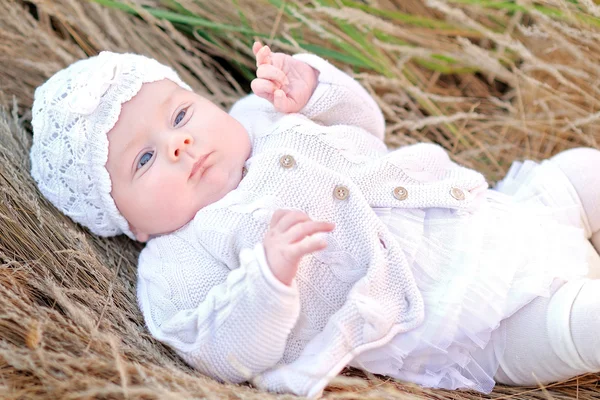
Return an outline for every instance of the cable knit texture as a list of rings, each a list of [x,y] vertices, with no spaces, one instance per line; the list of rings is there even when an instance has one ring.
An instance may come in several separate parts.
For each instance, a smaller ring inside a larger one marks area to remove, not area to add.
[[[247,172],[238,187],[219,201],[200,210],[192,221],[174,233],[152,239],[140,255],[138,291],[140,305],[152,335],[175,349],[186,362],[208,375],[223,381],[240,382],[251,380],[258,388],[313,397],[319,396],[329,381],[360,352],[386,345],[396,334],[416,328],[423,320],[423,302],[408,265],[407,256],[372,207],[416,208],[443,207],[466,213],[477,207],[488,185],[482,175],[453,163],[438,145],[422,144],[388,152],[383,142],[384,122],[377,104],[357,82],[325,61],[315,56],[297,55],[320,72],[318,86],[306,107],[299,114],[285,115],[277,113],[267,101],[252,95],[238,101],[230,114],[244,124],[252,139],[252,153],[246,164]],[[303,258],[292,287],[282,285],[271,273],[261,244],[274,211],[281,208],[301,209],[314,219],[336,222],[335,231],[325,235],[328,245],[326,249]]]
[[[174,70],[152,59],[139,55],[102,52],[97,56],[78,61],[58,72],[36,90],[32,110],[33,142],[30,154],[32,175],[43,195],[67,216],[101,236],[112,236],[124,233],[134,239],[127,222],[119,212],[110,194],[112,187],[109,174],[105,167],[108,157],[108,133],[115,125],[121,111],[121,105],[135,96],[144,83],[168,79],[190,91],[190,87],[181,81]]]

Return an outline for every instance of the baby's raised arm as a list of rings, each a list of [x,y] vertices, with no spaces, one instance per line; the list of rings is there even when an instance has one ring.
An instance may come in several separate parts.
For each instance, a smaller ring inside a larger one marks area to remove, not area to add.
[[[230,109],[230,114],[244,125],[251,135],[258,130],[264,129],[287,113],[299,113],[324,126],[341,125],[359,126],[383,141],[385,124],[381,110],[375,101],[357,81],[320,57],[309,54],[299,54],[292,56],[282,53],[272,53],[268,46],[263,46],[259,43],[255,43],[253,48],[257,61],[257,77],[251,84],[254,94],[241,99]]]

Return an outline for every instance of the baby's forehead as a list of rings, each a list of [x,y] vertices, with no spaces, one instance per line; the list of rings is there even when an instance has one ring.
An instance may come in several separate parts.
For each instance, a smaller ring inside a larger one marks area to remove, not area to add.
[[[164,79],[159,81],[143,83],[139,91],[128,101],[122,104],[119,116],[114,126],[108,133],[109,140],[112,144],[114,136],[129,136],[138,130],[142,130],[158,123],[166,118],[170,118],[172,113],[182,104],[183,104],[192,97],[197,97],[198,95],[186,89],[167,79]]]
[[[183,97],[193,95],[193,93],[181,87],[175,83],[166,79],[158,81],[143,83],[139,91],[128,101],[123,103],[121,112],[119,119],[133,112],[139,112],[142,107],[145,113],[141,115],[148,116],[160,111],[171,107]],[[140,117],[139,113],[132,118],[139,119]]]
[[[180,91],[189,92],[185,89],[181,87],[174,82],[168,79],[163,79],[158,81],[150,82],[143,83],[140,89],[133,98],[133,99],[145,96],[147,96],[159,102],[165,98],[171,95]]]

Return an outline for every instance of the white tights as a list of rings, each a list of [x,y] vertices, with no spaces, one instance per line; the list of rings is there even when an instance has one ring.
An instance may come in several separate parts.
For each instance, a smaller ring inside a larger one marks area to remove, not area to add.
[[[552,159],[571,181],[580,198],[591,229],[590,240],[596,250],[595,252],[590,244],[590,272],[587,278],[568,282],[556,290],[550,298],[538,298],[501,323],[506,330],[506,347],[495,377],[496,382],[512,385],[535,385],[567,379],[583,373],[600,371],[600,257],[597,253],[600,249],[600,150],[581,148],[562,152]]]

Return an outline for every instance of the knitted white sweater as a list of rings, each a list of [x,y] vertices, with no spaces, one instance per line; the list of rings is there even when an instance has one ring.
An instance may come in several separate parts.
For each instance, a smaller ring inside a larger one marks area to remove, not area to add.
[[[260,388],[312,397],[319,396],[326,385],[352,358],[363,351],[386,344],[395,334],[418,327],[423,318],[423,304],[403,252],[386,227],[373,212],[372,207],[448,207],[467,211],[475,206],[487,184],[479,173],[453,164],[441,147],[425,144],[407,147],[388,153],[382,141],[384,125],[381,112],[374,101],[356,81],[316,56],[296,55],[320,71],[319,84],[302,114],[285,115],[277,113],[267,101],[251,95],[239,101],[230,113],[244,124],[252,139],[252,154],[246,164],[247,173],[236,190],[198,212],[194,220],[174,233],[152,239],[140,254],[138,292],[140,306],[152,335],[175,349],[186,362],[208,375],[223,381],[240,382],[250,380]],[[313,219],[336,222],[336,229],[327,236],[328,248],[303,259],[291,288],[283,284],[271,274],[261,243],[274,211],[280,208],[304,209]]]

